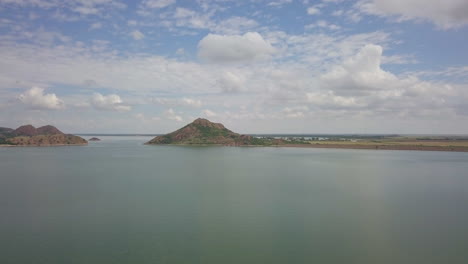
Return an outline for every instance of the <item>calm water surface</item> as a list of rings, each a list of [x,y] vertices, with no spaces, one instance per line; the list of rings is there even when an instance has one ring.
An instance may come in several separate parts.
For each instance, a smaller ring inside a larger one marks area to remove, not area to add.
[[[148,137],[100,137],[104,140],[80,147],[21,148],[0,148],[0,263],[84,263],[217,263],[468,263],[468,153],[277,148],[143,146]]]

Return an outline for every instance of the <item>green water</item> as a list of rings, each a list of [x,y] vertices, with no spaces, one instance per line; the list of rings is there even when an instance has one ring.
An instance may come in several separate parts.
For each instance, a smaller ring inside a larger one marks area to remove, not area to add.
[[[192,147],[144,146],[145,137],[100,137],[104,140],[80,147],[23,148],[0,148],[0,263],[84,263],[217,263],[468,263],[468,153],[280,148]]]

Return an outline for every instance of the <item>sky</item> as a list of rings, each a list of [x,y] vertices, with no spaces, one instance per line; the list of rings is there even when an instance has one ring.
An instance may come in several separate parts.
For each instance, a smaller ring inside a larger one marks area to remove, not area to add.
[[[199,117],[222,123],[233,131],[241,133],[390,133],[409,134],[468,134],[468,0],[262,0],[144,0],[140,1],[106,0],[0,0],[0,126],[15,128],[24,124],[39,126],[51,124],[68,133],[165,133],[174,130]]]

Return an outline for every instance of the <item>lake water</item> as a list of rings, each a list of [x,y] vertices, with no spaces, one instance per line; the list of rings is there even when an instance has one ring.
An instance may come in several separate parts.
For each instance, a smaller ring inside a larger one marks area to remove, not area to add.
[[[0,264],[55,263],[217,263],[433,263],[468,263],[468,153],[281,148],[144,146],[149,137],[116,137],[104,136],[102,141],[79,147],[0,148]]]

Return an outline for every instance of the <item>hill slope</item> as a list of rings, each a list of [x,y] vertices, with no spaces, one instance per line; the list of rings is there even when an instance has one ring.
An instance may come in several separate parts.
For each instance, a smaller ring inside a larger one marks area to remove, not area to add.
[[[26,146],[43,146],[66,145],[81,145],[88,144],[86,140],[78,136],[63,133],[55,127],[50,125],[44,126],[37,128],[31,125],[24,125],[14,130],[5,128],[2,128],[0,132],[0,144],[3,145]]]
[[[238,134],[226,128],[221,123],[213,123],[206,119],[199,118],[180,129],[166,135],[158,136],[146,143],[147,144],[163,144],[186,145],[220,145],[231,146],[254,145],[264,145],[269,143],[262,139],[258,139],[251,136]]]

